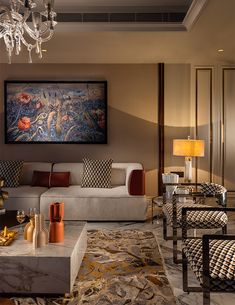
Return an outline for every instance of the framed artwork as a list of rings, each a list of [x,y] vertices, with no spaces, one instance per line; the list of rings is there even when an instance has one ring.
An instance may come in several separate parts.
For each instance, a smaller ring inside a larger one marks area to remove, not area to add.
[[[103,144],[107,143],[107,81],[5,81],[5,143],[65,143],[96,144]]]

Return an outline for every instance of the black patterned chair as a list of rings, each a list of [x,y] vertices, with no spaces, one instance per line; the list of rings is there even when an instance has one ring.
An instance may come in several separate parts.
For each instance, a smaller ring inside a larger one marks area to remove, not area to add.
[[[178,240],[183,238],[177,235],[178,228],[182,228],[182,208],[187,207],[194,207],[195,209],[189,213],[187,220],[188,222],[188,228],[193,229],[222,229],[222,233],[226,233],[226,227],[228,220],[226,213],[223,211],[211,211],[213,210],[202,211],[196,210],[197,206],[199,208],[203,206],[210,208],[210,206],[204,204],[207,197],[215,197],[216,201],[219,205],[226,206],[227,196],[227,190],[222,186],[218,184],[205,182],[200,185],[201,192],[192,192],[187,195],[178,195],[174,194],[173,197],[172,202],[170,202],[163,204],[163,238],[166,240],[173,239],[173,260],[175,263],[179,263],[182,261],[177,258],[178,248]],[[182,196],[193,199],[191,203],[182,203],[178,202],[178,198]],[[167,236],[167,227],[168,223],[172,228],[172,236]]]
[[[201,213],[210,211],[227,213],[231,211],[235,212],[235,208],[204,207],[196,208],[192,207],[186,208],[186,207],[182,209],[182,220],[183,224],[182,237],[183,286],[185,292],[203,292],[203,305],[210,305],[210,292],[235,292],[235,235],[215,235],[211,234],[203,235],[202,239],[189,238],[187,232],[189,228],[187,216],[191,213],[199,209]],[[188,284],[188,265],[190,266],[200,284],[198,287],[190,287]]]

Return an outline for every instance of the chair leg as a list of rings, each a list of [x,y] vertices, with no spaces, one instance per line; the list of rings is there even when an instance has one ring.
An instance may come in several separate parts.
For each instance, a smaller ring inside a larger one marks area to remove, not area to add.
[[[226,224],[223,228],[222,226],[222,232],[223,234],[227,234],[227,226]]]
[[[178,259],[178,244],[177,240],[178,242],[177,232],[177,228],[173,226],[173,262],[176,264],[178,264],[182,262],[182,259]]]
[[[183,280],[183,290],[184,292],[188,292],[188,272],[187,259],[185,254],[183,250],[182,252],[182,264]]]
[[[203,305],[210,305],[210,291],[206,290],[204,290],[203,293]]]
[[[167,240],[167,220],[164,214],[163,217],[163,236],[164,240]]]

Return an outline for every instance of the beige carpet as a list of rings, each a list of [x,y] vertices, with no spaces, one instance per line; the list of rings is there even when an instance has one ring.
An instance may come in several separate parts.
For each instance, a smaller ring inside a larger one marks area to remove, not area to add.
[[[62,298],[53,299],[45,298],[14,298],[15,302],[21,305],[32,304],[40,304],[91,305],[176,305],[176,302],[164,270],[162,260],[156,240],[152,232],[148,231],[130,230],[122,230],[118,231],[106,230],[95,230],[88,232],[88,247],[84,259],[74,286],[72,293]]]

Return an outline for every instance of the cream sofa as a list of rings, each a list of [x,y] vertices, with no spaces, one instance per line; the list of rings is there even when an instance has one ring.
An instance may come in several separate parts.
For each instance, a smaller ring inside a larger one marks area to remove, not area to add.
[[[130,184],[136,183],[133,179],[133,172],[143,170],[142,164],[136,163],[113,163],[112,168],[112,188],[81,188],[81,182],[83,171],[83,163],[55,163],[55,164],[43,162],[30,162],[24,163],[22,175],[20,182],[20,186],[16,188],[5,188],[9,193],[9,198],[5,204],[5,208],[9,210],[23,209],[27,210],[30,207],[34,207],[44,214],[46,219],[48,219],[48,213],[50,202],[64,202],[65,206],[65,220],[109,221],[114,221],[137,220],[142,221],[146,219],[147,203],[146,195],[130,195]],[[41,171],[50,171],[53,167],[53,172],[70,172],[70,187],[54,187],[50,188],[31,186],[32,176],[34,170]]]

